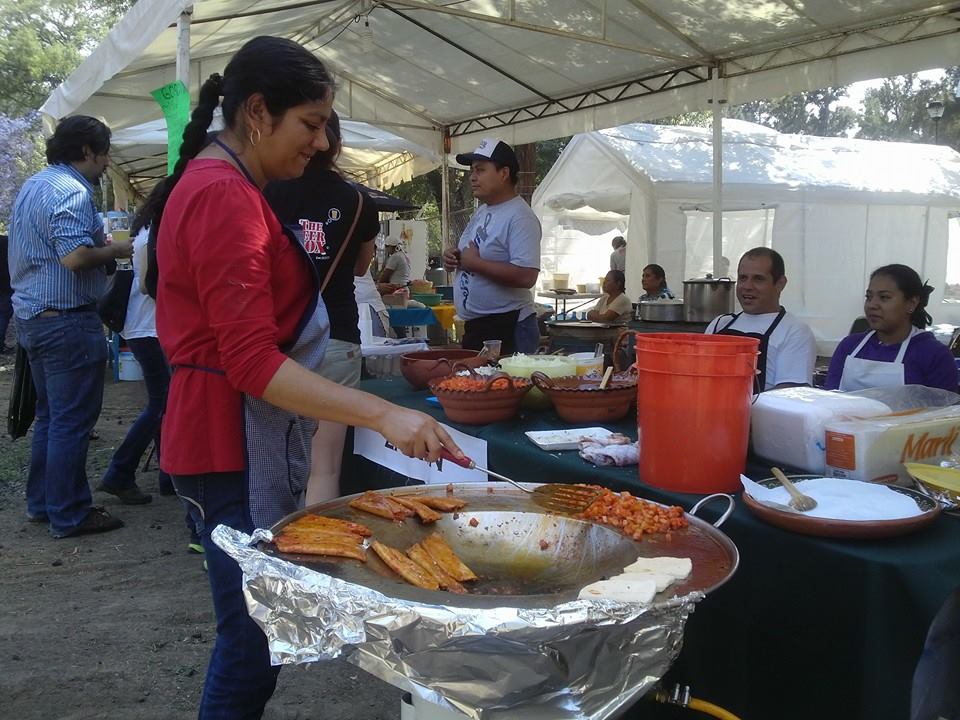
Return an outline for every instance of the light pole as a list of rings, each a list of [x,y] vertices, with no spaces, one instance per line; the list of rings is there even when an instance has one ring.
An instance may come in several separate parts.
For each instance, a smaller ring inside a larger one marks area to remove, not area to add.
[[[932,100],[927,103],[926,109],[929,117],[933,120],[935,129],[935,144],[938,144],[938,135],[939,123],[944,113],[944,102],[937,100]]]

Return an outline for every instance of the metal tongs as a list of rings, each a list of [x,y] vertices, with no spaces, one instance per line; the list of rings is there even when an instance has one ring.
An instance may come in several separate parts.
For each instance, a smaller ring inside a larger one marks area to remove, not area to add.
[[[441,452],[441,458],[464,468],[477,470],[494,478],[507,482],[525,493],[532,495],[534,502],[544,508],[559,512],[574,514],[584,512],[602,493],[602,489],[581,485],[571,485],[556,483],[548,483],[540,485],[532,490],[525,487],[511,478],[479,466],[470,457],[457,458],[444,448]]]

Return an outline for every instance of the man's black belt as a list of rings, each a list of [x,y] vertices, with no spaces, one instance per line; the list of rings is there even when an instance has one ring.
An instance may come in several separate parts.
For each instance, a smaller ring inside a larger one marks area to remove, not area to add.
[[[96,311],[96,305],[94,302],[89,304],[83,305],[71,308],[61,309],[50,309],[42,311],[39,315],[41,317],[51,317],[63,313],[74,313],[92,311]]]

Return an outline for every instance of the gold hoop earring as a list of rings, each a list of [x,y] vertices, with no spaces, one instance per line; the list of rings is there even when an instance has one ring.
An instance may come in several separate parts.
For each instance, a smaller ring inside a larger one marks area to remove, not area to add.
[[[261,132],[259,128],[255,128],[249,132],[249,139],[251,146],[256,147],[259,143],[261,139]]]

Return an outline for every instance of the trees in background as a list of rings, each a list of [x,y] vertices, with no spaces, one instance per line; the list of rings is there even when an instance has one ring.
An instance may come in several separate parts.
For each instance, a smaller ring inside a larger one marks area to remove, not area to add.
[[[0,0],[0,83],[0,231],[5,231],[14,199],[23,181],[44,165],[43,145],[38,110],[50,93],[66,79],[85,55],[95,47],[129,7],[133,5],[133,0],[59,0],[54,3],[37,0]]]

